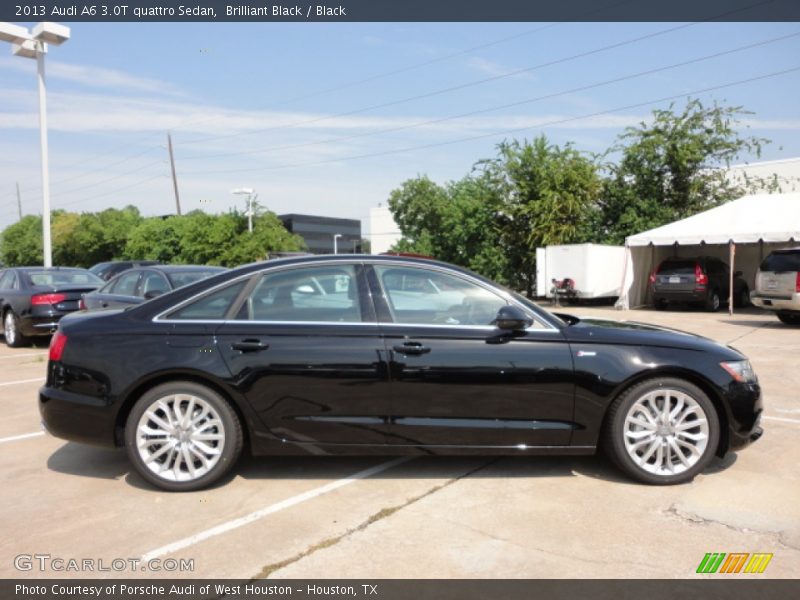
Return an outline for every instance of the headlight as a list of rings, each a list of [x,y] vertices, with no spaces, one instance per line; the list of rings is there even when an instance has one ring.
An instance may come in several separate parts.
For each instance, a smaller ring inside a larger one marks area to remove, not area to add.
[[[754,383],[758,381],[757,377],[749,361],[747,360],[740,361],[722,362],[719,365],[732,376],[735,381],[743,383]]]

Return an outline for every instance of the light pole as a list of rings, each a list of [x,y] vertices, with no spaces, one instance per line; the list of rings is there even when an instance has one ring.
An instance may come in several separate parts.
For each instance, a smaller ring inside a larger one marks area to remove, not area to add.
[[[44,267],[52,267],[52,254],[50,222],[49,156],[48,151],[45,69],[44,60],[48,45],[58,46],[70,38],[70,28],[53,22],[40,22],[30,32],[26,28],[3,22],[0,26],[0,40],[12,43],[12,53],[17,56],[37,59],[39,106],[42,184],[43,205],[42,210],[43,251]]]
[[[343,235],[338,233],[333,235],[333,244],[334,254],[338,254],[338,239],[342,237],[342,236]]]
[[[247,201],[248,231],[252,234],[253,228],[252,220],[253,214],[253,203],[257,197],[252,188],[239,188],[231,190],[231,193],[237,195],[247,195]]]

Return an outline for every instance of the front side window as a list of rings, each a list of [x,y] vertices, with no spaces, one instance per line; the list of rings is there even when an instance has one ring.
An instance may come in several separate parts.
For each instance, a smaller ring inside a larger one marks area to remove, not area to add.
[[[14,289],[15,280],[15,276],[13,271],[9,270],[3,273],[0,277],[0,289]]]
[[[355,267],[351,264],[319,267],[306,267],[265,274],[253,290],[237,315],[237,319],[259,321],[318,322],[361,322],[361,313]]]
[[[492,324],[499,309],[508,303],[501,297],[476,284],[452,275],[421,268],[376,266],[375,270],[389,304],[394,321],[398,323],[463,326],[487,326]]]
[[[165,293],[169,292],[171,289],[167,281],[164,276],[157,272],[153,272],[151,271],[144,274],[141,286],[141,295],[143,296],[150,292],[150,293],[154,292]]]

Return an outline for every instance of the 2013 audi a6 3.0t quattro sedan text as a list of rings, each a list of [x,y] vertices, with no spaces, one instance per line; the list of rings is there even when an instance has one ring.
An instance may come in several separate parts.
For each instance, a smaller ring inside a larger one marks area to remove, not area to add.
[[[168,490],[193,490],[207,486],[231,470],[245,446],[255,455],[316,453],[341,454],[591,454],[601,445],[625,473],[647,484],[670,484],[690,480],[717,456],[760,437],[761,391],[747,358],[734,349],[694,335],[635,323],[584,319],[548,313],[529,300],[468,271],[439,262],[406,257],[341,255],[282,259],[249,265],[206,279],[128,310],[73,314],[63,319],[51,343],[46,385],[40,391],[40,410],[46,428],[54,435],[79,442],[125,447],[136,470],[149,482]]]

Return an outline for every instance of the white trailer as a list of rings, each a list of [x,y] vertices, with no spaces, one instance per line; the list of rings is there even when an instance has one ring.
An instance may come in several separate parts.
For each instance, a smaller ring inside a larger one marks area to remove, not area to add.
[[[537,268],[536,291],[538,297],[553,298],[553,279],[561,281],[567,278],[574,280],[575,298],[579,300],[587,299],[614,298],[619,296],[624,274],[626,255],[624,247],[586,243],[580,244],[551,246],[536,249]]]

